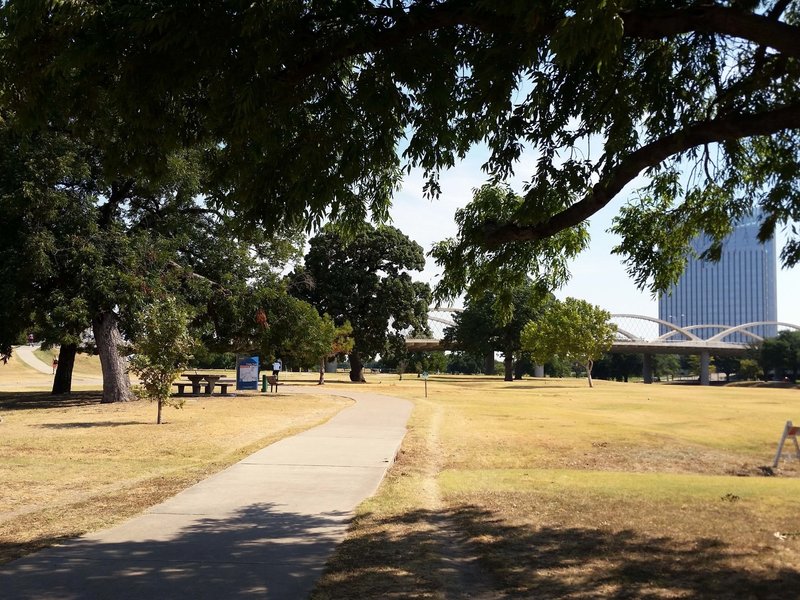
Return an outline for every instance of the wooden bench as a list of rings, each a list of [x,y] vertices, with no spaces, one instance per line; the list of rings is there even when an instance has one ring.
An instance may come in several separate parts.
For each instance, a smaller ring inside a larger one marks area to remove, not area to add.
[[[277,377],[273,375],[266,376],[270,389],[270,392],[272,392],[274,386],[274,390],[276,394],[277,392],[277,386],[282,384],[278,382],[278,381]]]
[[[185,390],[186,387],[190,387],[190,388],[194,385],[190,382],[174,382],[172,385],[177,387],[178,391],[177,395],[181,396],[186,395]]]
[[[217,381],[214,388],[219,388],[219,395],[228,395],[228,386],[237,384],[235,380],[226,379],[222,379]]]

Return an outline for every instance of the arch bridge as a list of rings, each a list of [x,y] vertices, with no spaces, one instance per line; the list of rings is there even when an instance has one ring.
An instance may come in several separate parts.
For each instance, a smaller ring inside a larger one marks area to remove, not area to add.
[[[406,338],[406,348],[410,351],[414,352],[423,351],[429,351],[452,350],[457,349],[444,342],[444,333],[446,328],[455,326],[454,315],[458,313],[463,312],[464,308],[450,307],[437,307],[429,307],[428,318],[428,324],[431,331],[431,336],[424,338]]]
[[[614,314],[610,320],[618,327],[617,336],[609,352],[616,353],[641,353],[644,357],[644,370],[643,375],[645,383],[652,383],[653,354],[664,354],[698,355],[700,359],[700,384],[708,385],[710,378],[709,374],[710,356],[742,356],[764,340],[762,333],[766,328],[777,331],[778,327],[799,330],[800,326],[780,321],[758,321],[733,326],[718,324],[701,324],[680,326],[665,320],[641,315],[625,314]]]
[[[753,346],[761,343],[765,339],[761,333],[767,328],[784,328],[800,330],[800,326],[780,321],[759,321],[734,326],[715,324],[677,325],[668,321],[648,316],[631,314],[612,314],[611,320],[617,327],[616,338],[609,352],[618,353],[644,354],[644,383],[653,383],[653,355],[660,354],[698,355],[700,359],[700,384],[709,385],[710,356],[744,356]],[[428,317],[432,338],[410,338],[406,340],[407,348],[412,351],[427,351],[456,349],[443,342],[444,330],[455,325],[453,316],[464,309],[452,307],[431,307]]]

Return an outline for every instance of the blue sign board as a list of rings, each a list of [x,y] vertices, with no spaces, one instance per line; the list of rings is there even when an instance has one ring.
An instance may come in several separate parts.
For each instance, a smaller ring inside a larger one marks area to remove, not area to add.
[[[237,356],[236,383],[236,390],[258,390],[259,372],[259,356]]]

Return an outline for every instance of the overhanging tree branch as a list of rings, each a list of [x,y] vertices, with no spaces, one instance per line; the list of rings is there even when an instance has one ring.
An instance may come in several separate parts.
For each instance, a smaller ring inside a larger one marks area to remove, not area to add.
[[[483,246],[487,249],[494,249],[507,242],[520,241],[534,241],[547,238],[584,221],[606,206],[618,193],[644,169],[656,166],[671,156],[701,145],[754,136],[769,135],[783,130],[800,128],[800,104],[792,104],[767,112],[756,114],[734,114],[721,118],[695,123],[682,130],[656,140],[631,153],[614,166],[607,169],[600,180],[584,198],[541,223],[525,227],[514,223],[487,223],[484,228]]]
[[[278,75],[281,80],[295,84],[341,60],[399,47],[416,36],[451,27],[462,26],[473,27],[485,33],[506,34],[516,25],[492,11],[476,8],[474,2],[456,0],[433,6],[416,5],[406,10],[373,8],[364,15],[365,22],[346,33],[299,57],[297,63],[288,66]],[[658,39],[690,32],[731,36],[771,48],[787,56],[800,57],[800,28],[776,20],[776,15],[764,16],[734,8],[712,5],[664,11],[626,11],[619,13],[624,23],[624,36],[629,38]],[[535,8],[527,19],[517,19],[517,24],[524,22],[525,32],[530,40],[552,33],[564,18],[563,14],[547,14],[540,8]],[[380,25],[369,19],[376,17],[394,24]]]
[[[788,7],[792,0],[779,0],[767,14],[767,18],[775,19],[779,18]]]
[[[763,16],[732,8],[713,5],[695,7],[665,11],[625,11],[619,14],[623,19],[625,36],[649,39],[658,39],[690,32],[725,35],[750,41],[762,46],[771,48],[788,56],[800,57],[800,28]]]
[[[319,72],[341,60],[394,48],[406,43],[414,37],[441,29],[459,26],[471,26],[487,33],[507,33],[511,25],[507,20],[490,11],[475,9],[473,2],[457,0],[434,6],[413,6],[407,11],[373,8],[365,16],[367,22],[349,32],[342,38],[336,38],[298,58],[298,62],[285,68],[277,77],[289,83],[297,83],[309,76]],[[558,19],[528,19],[528,33],[531,38],[553,31]],[[382,26],[367,20],[375,16],[394,21],[392,25]],[[529,24],[534,22],[540,23],[535,29]]]

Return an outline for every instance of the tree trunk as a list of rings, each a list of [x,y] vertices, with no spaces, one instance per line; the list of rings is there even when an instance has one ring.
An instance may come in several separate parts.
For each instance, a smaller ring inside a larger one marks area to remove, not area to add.
[[[71,394],[71,389],[72,375],[74,366],[74,362],[77,351],[77,344],[61,344],[58,357],[58,365],[56,369],[52,390],[52,394]]]
[[[365,379],[363,375],[363,365],[362,361],[358,352],[353,352],[349,355],[350,365],[351,365],[350,378],[351,382],[365,382]]]
[[[489,375],[495,375],[495,361],[494,352],[490,350],[484,357],[484,374]]]
[[[504,380],[509,382],[513,381],[513,353],[510,352],[504,355]]]
[[[593,367],[593,361],[588,361],[585,365],[586,370],[587,374],[588,382],[590,388],[593,388],[593,382],[592,380],[591,371]]]
[[[162,408],[163,400],[159,398],[157,404],[158,404],[157,413],[157,424],[161,424],[162,422]]]
[[[519,359],[514,366],[514,380],[520,380],[523,378],[524,362]]]
[[[319,377],[318,385],[324,385],[324,378],[326,367],[326,357],[322,356],[320,360]]]
[[[104,312],[95,316],[92,324],[96,344],[101,363],[103,379],[103,388],[102,403],[126,402],[133,399],[129,380],[124,359],[120,354],[119,348],[123,340],[119,330],[116,316],[111,312]]]

